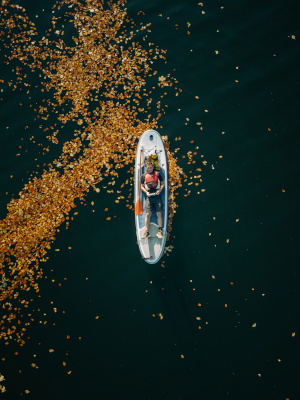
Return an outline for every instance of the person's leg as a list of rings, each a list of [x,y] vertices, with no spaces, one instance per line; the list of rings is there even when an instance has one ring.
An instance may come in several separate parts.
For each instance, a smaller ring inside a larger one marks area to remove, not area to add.
[[[156,213],[157,217],[157,221],[159,228],[162,228],[163,222],[162,213],[161,211]]]
[[[148,231],[149,229],[150,221],[152,210],[149,197],[146,197],[145,202],[145,209],[146,213],[145,222],[145,231]]]
[[[149,229],[151,216],[151,212],[146,212],[145,224],[145,228],[148,232]]]

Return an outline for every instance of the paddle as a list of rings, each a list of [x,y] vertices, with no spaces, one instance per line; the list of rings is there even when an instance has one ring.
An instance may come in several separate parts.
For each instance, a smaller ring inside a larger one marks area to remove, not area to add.
[[[143,213],[143,208],[142,203],[140,199],[140,189],[141,175],[140,177],[141,171],[141,158],[142,150],[140,150],[140,161],[139,178],[139,187],[138,198],[135,207],[135,214],[138,215],[142,215]]]

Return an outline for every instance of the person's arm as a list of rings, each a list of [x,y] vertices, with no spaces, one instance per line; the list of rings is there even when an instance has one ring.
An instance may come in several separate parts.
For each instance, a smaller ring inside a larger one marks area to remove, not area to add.
[[[141,190],[147,195],[145,196],[149,196],[149,192],[145,189],[144,184],[144,180],[142,175],[141,180]]]
[[[141,185],[141,189],[148,197],[149,193],[146,189],[145,189],[143,185]]]
[[[165,185],[164,186],[164,182],[161,177],[162,176],[159,176],[160,180],[160,188],[156,191],[156,195],[159,195],[162,191],[163,190]]]

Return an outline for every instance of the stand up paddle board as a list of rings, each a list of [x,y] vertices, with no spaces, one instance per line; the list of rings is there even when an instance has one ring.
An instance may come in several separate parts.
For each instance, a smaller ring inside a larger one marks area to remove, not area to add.
[[[166,151],[161,137],[157,131],[153,130],[147,130],[142,135],[139,141],[136,154],[135,171],[135,204],[136,208],[135,221],[137,241],[142,257],[147,263],[154,264],[158,262],[163,253],[166,241],[168,224],[168,167]],[[162,213],[163,223],[162,229],[163,233],[163,238],[159,239],[156,235],[158,231],[157,216],[155,210],[151,216],[149,230],[150,235],[146,239],[142,239],[145,229],[145,216],[146,218],[145,204],[146,194],[141,190],[140,179],[143,174],[147,172],[145,167],[144,162],[146,156],[153,156],[157,155],[158,165],[158,169],[156,161],[156,169],[161,175],[165,186],[161,193],[163,205],[163,209]],[[139,216],[137,213],[137,208],[139,211]]]

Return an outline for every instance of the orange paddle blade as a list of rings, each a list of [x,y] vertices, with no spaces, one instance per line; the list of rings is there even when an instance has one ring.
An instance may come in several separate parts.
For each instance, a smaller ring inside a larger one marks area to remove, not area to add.
[[[138,215],[142,215],[143,213],[143,209],[142,204],[140,198],[141,197],[138,197],[135,207],[135,214]]]

